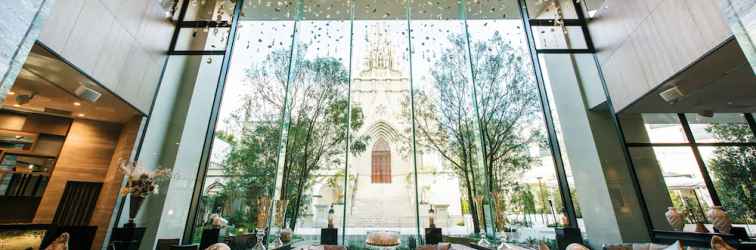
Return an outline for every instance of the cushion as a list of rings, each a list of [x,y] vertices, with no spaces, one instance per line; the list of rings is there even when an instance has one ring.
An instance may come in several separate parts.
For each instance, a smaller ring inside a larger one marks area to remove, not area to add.
[[[338,245],[311,245],[313,246],[308,246],[296,248],[296,249],[303,250],[345,250],[346,248],[342,246]]]
[[[684,248],[681,242],[680,241],[676,241],[675,243],[664,248],[660,248],[663,250],[684,250]]]
[[[540,242],[538,248],[538,250],[550,250],[550,249],[544,242]]]
[[[613,244],[611,245],[605,245],[603,248],[603,249],[608,250],[633,250],[633,244]]]
[[[528,248],[526,248],[512,244],[507,243],[503,243],[499,246],[498,250],[528,250]]]
[[[449,250],[451,246],[449,243],[441,243],[437,244],[430,244],[422,245],[417,248],[417,250]]]
[[[715,250],[733,250],[737,249],[731,246],[719,236],[716,236],[716,235],[712,237],[710,244],[711,244],[711,248]]]
[[[569,244],[566,248],[566,250],[590,250],[589,248],[581,244],[577,243],[571,243],[573,244]]]
[[[68,242],[70,237],[68,233],[64,232],[57,238],[47,247],[46,246],[45,250],[68,250]]]
[[[211,245],[205,250],[231,250],[229,246],[223,243],[217,243],[215,244]]]

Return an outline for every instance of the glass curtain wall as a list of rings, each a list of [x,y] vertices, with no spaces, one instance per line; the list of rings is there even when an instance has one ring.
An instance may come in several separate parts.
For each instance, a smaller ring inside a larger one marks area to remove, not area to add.
[[[192,228],[195,242],[213,213],[229,220],[222,236],[237,242],[251,238],[255,227],[262,227],[255,217],[262,211],[259,201],[262,197],[272,200],[267,223],[274,238],[281,229],[292,230],[295,240],[316,242],[331,219],[339,230],[339,244],[360,248],[370,242],[370,235],[379,235],[404,247],[421,239],[432,217],[445,236],[472,238],[482,235],[513,241],[553,240],[564,206],[550,143],[541,98],[517,1],[324,1],[308,0],[286,1],[255,0],[243,2],[222,98],[208,166],[197,207]]]
[[[756,196],[753,190],[756,159],[756,125],[751,114],[725,113],[703,114],[681,114],[625,113],[620,116],[630,152],[641,182],[654,182],[661,183],[668,193],[667,204],[687,214],[683,231],[696,231],[696,224],[705,224],[710,231],[714,231],[705,214],[714,206],[721,206],[730,217],[734,227],[741,227],[750,238],[756,236],[756,210]],[[659,171],[662,177],[653,179],[643,172]],[[667,224],[654,224],[654,230],[665,230]],[[649,197],[648,190],[640,189]]]
[[[605,99],[599,101],[583,100],[588,98],[601,99],[605,94],[600,91],[601,85],[598,64],[592,59],[594,50],[587,29],[587,25],[582,7],[586,6],[585,1],[563,0],[526,0],[520,1],[527,14],[527,24],[530,48],[539,64],[536,69],[542,81],[540,98],[547,100],[549,114],[543,116],[550,119],[554,125],[551,134],[551,144],[559,144],[559,147],[552,147],[552,152],[561,154],[553,162],[558,165],[545,168],[542,176],[538,176],[539,184],[547,186],[549,190],[554,190],[547,200],[552,203],[557,214],[564,214],[569,217],[569,224],[560,226],[579,229],[583,238],[588,238],[575,184],[575,172],[572,167],[585,168],[583,161],[571,162],[567,153],[569,149],[566,144],[581,145],[577,140],[587,139],[572,137],[570,142],[564,136],[565,130],[574,135],[581,132],[569,128],[577,126],[574,119],[582,119],[577,113],[585,112],[598,116],[612,116],[605,108],[596,109],[590,105],[604,105]],[[583,103],[593,109],[587,112],[583,106],[575,106],[574,103]],[[583,182],[589,182],[583,173]],[[612,134],[601,134],[610,138]],[[566,193],[558,193],[559,189]],[[590,129],[589,124],[584,125]],[[549,132],[544,130],[544,134]]]

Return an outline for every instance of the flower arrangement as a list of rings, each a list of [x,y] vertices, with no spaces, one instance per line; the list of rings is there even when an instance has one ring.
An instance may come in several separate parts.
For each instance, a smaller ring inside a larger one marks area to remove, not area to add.
[[[159,187],[156,183],[157,178],[162,177],[169,177],[169,169],[159,169],[155,171],[149,171],[141,164],[135,161],[124,161],[120,164],[120,168],[124,175],[128,178],[128,182],[126,186],[122,188],[120,192],[121,196],[126,196],[130,194],[137,197],[146,198],[149,194],[157,193]]]
[[[169,169],[159,169],[155,171],[150,171],[145,168],[139,163],[135,161],[123,161],[120,165],[120,169],[128,179],[128,183],[120,191],[121,196],[125,197],[130,194],[129,205],[129,222],[125,225],[128,227],[135,227],[134,220],[145,198],[151,194],[158,192],[157,178],[165,178],[169,177]]]

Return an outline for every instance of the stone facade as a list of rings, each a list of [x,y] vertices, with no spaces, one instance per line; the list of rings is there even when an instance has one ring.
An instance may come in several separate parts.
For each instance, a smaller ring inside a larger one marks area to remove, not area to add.
[[[351,98],[353,105],[362,109],[364,115],[364,124],[356,137],[365,135],[370,137],[366,151],[356,156],[350,156],[348,174],[349,178],[346,199],[347,234],[360,235],[372,230],[385,229],[398,231],[404,234],[415,234],[417,222],[416,214],[419,207],[421,227],[427,227],[427,212],[431,204],[437,212],[436,225],[444,228],[457,226],[465,220],[462,214],[460,185],[458,178],[445,167],[443,158],[431,150],[417,153],[417,179],[415,179],[411,145],[411,123],[409,118],[402,114],[404,106],[408,105],[410,92],[410,80],[408,72],[402,72],[397,61],[400,56],[389,39],[376,28],[368,35],[370,43],[362,65],[358,66],[351,84]],[[314,228],[324,223],[329,204],[342,200],[340,192],[329,186],[315,184],[311,191],[318,198],[314,202]],[[390,183],[373,181],[373,151],[380,140],[387,142],[390,153]],[[341,219],[340,206],[334,208],[338,211]]]
[[[4,100],[6,94],[15,81],[16,77],[24,63],[32,46],[37,39],[44,19],[49,13],[54,0],[15,0],[13,1],[5,1],[0,8],[0,16],[5,17],[0,24],[0,101]]]
[[[756,42],[753,40],[756,39],[756,2],[749,0],[722,0],[721,5],[723,14],[727,21],[740,46],[750,63],[755,74],[756,72]]]

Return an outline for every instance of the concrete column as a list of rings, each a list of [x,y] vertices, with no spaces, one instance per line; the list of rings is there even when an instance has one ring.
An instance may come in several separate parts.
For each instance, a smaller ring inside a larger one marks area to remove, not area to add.
[[[589,102],[586,97],[588,93],[581,86],[582,82],[595,82],[598,74],[587,74],[591,69],[596,71],[591,55],[579,56],[560,54],[542,55],[542,66],[546,83],[552,90],[552,105],[555,109],[564,146],[563,150],[566,154],[573,173],[575,187],[584,222],[591,247],[598,249],[604,244],[649,241],[648,235],[636,194],[631,185],[628,167],[625,162],[618,136],[613,126],[611,114],[606,110],[606,104],[600,105],[592,110],[588,108]]]
[[[750,0],[721,0],[721,7],[723,15],[726,18],[729,25],[739,44],[750,63],[754,72],[756,73],[756,1]]]
[[[137,218],[137,225],[148,227],[142,245],[142,249],[154,249],[157,239],[181,239],[186,225],[194,185],[196,178],[208,125],[222,60],[222,56],[171,56],[169,60],[150,121],[146,133],[139,161],[149,166],[173,169],[171,179],[160,184],[160,193],[149,198]],[[127,212],[124,208],[123,219]]]
[[[180,60],[184,59],[193,71],[186,72],[186,75],[194,74],[194,81],[186,80],[180,90],[180,99],[179,104],[173,113],[172,127],[169,131],[167,140],[163,149],[162,164],[173,167],[173,175],[170,182],[163,204],[157,232],[154,237],[158,239],[178,239],[182,238],[187,220],[193,192],[204,144],[217,85],[218,77],[223,56],[196,56],[188,58],[170,58]],[[210,64],[208,58],[213,58]]]
[[[209,123],[223,59],[221,55],[209,55],[207,56],[169,56],[144,136],[144,140],[140,153],[139,162],[150,168],[171,168],[171,178],[160,183],[159,194],[149,196],[136,219],[137,226],[148,228],[139,249],[154,249],[158,239],[182,239],[188,217],[193,193]],[[217,50],[209,45],[222,43],[220,35],[211,35],[211,32],[200,32],[184,46],[194,49]],[[128,200],[124,207],[119,225],[125,224],[128,216]],[[209,0],[203,7],[203,11],[218,7]]]
[[[667,210],[667,208],[672,206],[672,202],[667,187],[664,180],[663,173],[652,147],[632,147],[630,152],[639,181],[653,225],[655,230],[672,230],[664,214]],[[627,138],[633,138],[638,142],[650,142],[649,137],[646,130],[644,120],[640,114],[622,114],[620,118],[623,130]]]
[[[0,7],[0,104],[4,101],[6,95],[12,86],[40,32],[43,21],[49,14],[55,0],[14,0],[12,1],[3,1]]]

